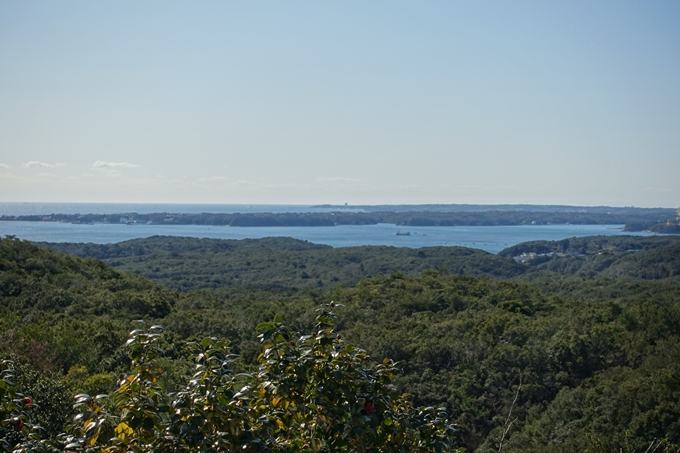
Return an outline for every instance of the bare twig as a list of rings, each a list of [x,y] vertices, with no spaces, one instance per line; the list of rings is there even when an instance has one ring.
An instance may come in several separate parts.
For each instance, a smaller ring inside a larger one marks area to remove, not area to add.
[[[648,447],[645,451],[645,453],[654,453],[659,447],[662,444],[663,440],[659,440],[657,444],[657,438],[654,438]],[[656,446],[655,444],[656,442]]]
[[[498,453],[502,453],[501,452],[504,446],[504,442],[508,433],[509,433],[510,429],[513,424],[517,419],[517,417],[510,422],[510,419],[514,406],[518,400],[522,384],[522,375],[520,371],[519,378],[519,385],[518,385],[515,397],[511,405],[503,427],[503,432],[499,444]]]

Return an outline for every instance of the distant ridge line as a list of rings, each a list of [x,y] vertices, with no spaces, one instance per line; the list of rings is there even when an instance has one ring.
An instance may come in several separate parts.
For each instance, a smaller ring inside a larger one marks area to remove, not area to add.
[[[389,204],[377,205],[344,205],[323,204],[309,206],[313,209],[361,210],[367,212],[478,212],[501,211],[536,212],[582,213],[601,214],[612,213],[620,214],[649,213],[673,214],[677,209],[660,207],[647,208],[631,206],[618,207],[608,206],[545,205],[535,204],[399,204],[393,205]]]

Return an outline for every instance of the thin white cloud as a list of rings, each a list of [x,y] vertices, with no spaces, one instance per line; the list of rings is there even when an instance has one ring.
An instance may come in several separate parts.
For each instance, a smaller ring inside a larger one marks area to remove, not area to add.
[[[59,163],[53,164],[44,162],[36,161],[30,161],[23,164],[24,168],[54,168],[64,166],[66,165],[63,163]]]
[[[244,180],[234,181],[234,185],[241,187],[249,187],[258,186],[258,183],[251,181]]]
[[[92,168],[108,168],[106,169],[115,168],[139,168],[139,165],[132,164],[127,162],[107,162],[97,160],[92,166]]]
[[[2,163],[0,163],[0,169],[6,169],[10,168],[10,166]]]
[[[227,177],[219,176],[212,176],[210,177],[206,177],[198,179],[197,182],[217,182],[229,180],[228,179]]]
[[[354,178],[340,177],[317,177],[317,182],[331,181],[334,182],[357,182],[362,180],[360,179]]]
[[[104,174],[108,177],[113,178],[121,178],[122,176],[122,175],[119,171],[115,170],[109,170]]]

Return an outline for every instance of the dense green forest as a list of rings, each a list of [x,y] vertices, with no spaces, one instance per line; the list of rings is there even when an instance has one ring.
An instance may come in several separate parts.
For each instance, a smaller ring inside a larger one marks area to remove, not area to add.
[[[261,336],[280,328],[281,321],[304,337],[288,346],[282,357],[295,357],[328,326],[319,328],[318,309],[334,301],[336,320],[325,344],[336,349],[341,341],[363,347],[371,358],[368,376],[387,358],[398,361],[389,385],[410,394],[413,406],[444,407],[455,426],[454,445],[473,451],[557,452],[610,451],[642,452],[662,441],[656,451],[676,451],[680,438],[680,243],[672,238],[598,237],[521,244],[494,255],[466,248],[431,248],[415,250],[380,247],[331,248],[284,238],[238,241],[156,237],[109,245],[79,244],[48,244],[71,255],[11,238],[0,241],[0,349],[13,362],[13,381],[23,394],[30,395],[32,416],[44,429],[42,437],[56,437],[85,406],[115,414],[123,406],[85,399],[75,410],[72,405],[74,394],[120,394],[119,378],[137,370],[141,362],[124,346],[135,319],[165,326],[164,334],[153,339],[163,353],[153,361],[158,396],[180,391],[195,368],[186,358],[205,337],[229,338],[230,368],[252,374],[263,367]],[[400,421],[411,413],[396,396],[381,400],[380,412]],[[172,419],[160,414],[140,439],[160,428],[173,431]],[[373,423],[366,410],[374,406],[357,407],[357,423]],[[323,451],[335,442],[332,430],[324,431],[324,445],[311,446]],[[5,423],[0,434],[11,442],[20,432]],[[83,429],[70,428],[71,440],[88,441]],[[517,260],[532,253],[549,259]],[[253,378],[252,389],[268,383]],[[279,316],[276,326],[260,324]],[[432,444],[421,451],[449,448]],[[206,352],[218,343],[207,339]],[[274,439],[264,426],[263,439]],[[376,440],[387,431],[376,428]],[[112,419],[102,416],[102,427]],[[299,440],[286,438],[289,446]]]
[[[641,237],[623,236],[610,237],[604,236],[592,236],[583,238],[573,238],[556,241],[533,241],[515,245],[501,251],[499,255],[509,257],[538,269],[546,269],[566,274],[574,274],[592,276],[598,274],[620,276],[626,275],[647,278],[667,277],[678,273],[677,252],[680,242],[680,237],[676,236]],[[658,251],[649,251],[658,248],[664,248]]]
[[[416,249],[375,246],[335,248],[290,238],[276,238],[228,240],[164,237],[152,237],[113,244],[82,244],[54,243],[41,245],[76,256],[96,258],[119,269],[146,277],[167,287],[185,291],[199,289],[217,289],[222,295],[231,290],[276,290],[287,292],[310,288],[328,288],[353,285],[368,276],[396,271],[417,275],[428,269],[446,268],[450,273],[506,278],[518,275],[526,270],[525,266],[481,250],[462,247],[432,247]]]

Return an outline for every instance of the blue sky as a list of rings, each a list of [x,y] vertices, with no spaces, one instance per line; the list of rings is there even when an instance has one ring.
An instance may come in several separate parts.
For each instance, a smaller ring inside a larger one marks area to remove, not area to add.
[[[226,203],[550,203],[589,205],[679,206],[680,199],[680,4],[676,1],[634,2],[385,2],[150,2],[17,2],[0,0],[0,201],[177,202]]]

